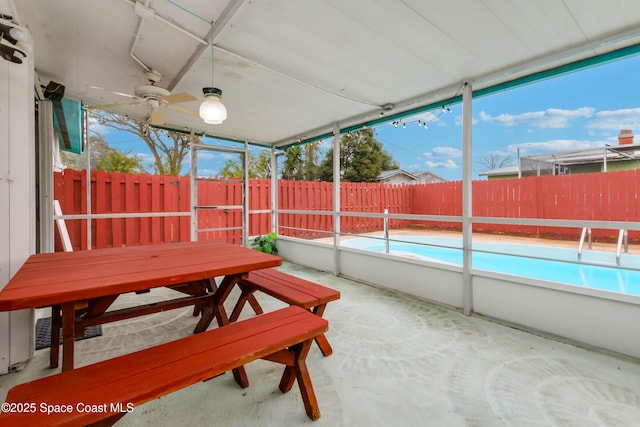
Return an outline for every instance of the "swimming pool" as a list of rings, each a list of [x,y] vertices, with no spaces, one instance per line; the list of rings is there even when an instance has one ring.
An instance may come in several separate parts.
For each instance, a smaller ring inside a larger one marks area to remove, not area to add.
[[[625,268],[616,266],[615,254],[595,251],[584,251],[583,256],[578,260],[577,249],[572,249],[532,245],[473,242],[472,265],[474,269],[496,272],[554,282],[633,295],[640,295],[640,271],[636,269],[640,266],[640,257],[627,254],[622,254],[621,263]],[[389,253],[393,255],[407,256],[430,261],[462,266],[463,257],[461,240],[456,238],[420,236],[403,236],[389,242]],[[342,246],[385,253],[385,242],[379,238],[361,237],[342,241]]]

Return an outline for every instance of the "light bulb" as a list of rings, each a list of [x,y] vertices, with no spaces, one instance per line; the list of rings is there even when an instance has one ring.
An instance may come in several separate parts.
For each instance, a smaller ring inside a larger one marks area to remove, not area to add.
[[[205,123],[210,124],[222,124],[227,117],[226,107],[222,104],[221,100],[222,90],[215,88],[208,87],[203,89],[205,99],[200,106],[199,110],[199,114]]]

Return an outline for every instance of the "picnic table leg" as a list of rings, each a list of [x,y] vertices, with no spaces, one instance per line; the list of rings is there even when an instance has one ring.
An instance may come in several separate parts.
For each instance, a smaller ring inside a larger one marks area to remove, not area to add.
[[[230,322],[234,322],[237,321],[246,302],[249,302],[253,309],[256,314],[263,314],[263,310],[259,303],[254,295],[255,289],[245,286],[244,287],[240,282],[239,286],[241,289],[241,295],[232,311],[230,318]]]
[[[50,363],[49,367],[53,369],[58,367],[59,361],[59,348],[60,346],[59,342],[61,322],[61,305],[53,305],[51,308],[51,318],[50,341]]]
[[[306,364],[306,358],[312,343],[311,339],[291,347],[295,354],[295,366],[287,366],[282,377],[279,388],[284,393],[290,391],[296,378],[299,387],[307,415],[313,420],[317,420],[320,416],[319,406],[317,400]]]
[[[69,302],[61,304],[62,314],[63,351],[62,371],[72,370],[74,367],[74,354],[75,332],[75,302]]]
[[[227,299],[233,287],[241,278],[239,275],[226,275],[223,279],[220,285],[214,294],[213,298],[215,305],[215,316],[220,327],[230,324],[224,305],[225,300]],[[238,368],[233,369],[234,380],[243,388],[249,387],[249,382],[243,365]]]
[[[315,337],[315,341],[322,353],[325,357],[331,355],[333,352],[332,348],[329,342],[324,333]],[[327,304],[320,304],[314,308],[312,312],[318,316],[322,317]]]

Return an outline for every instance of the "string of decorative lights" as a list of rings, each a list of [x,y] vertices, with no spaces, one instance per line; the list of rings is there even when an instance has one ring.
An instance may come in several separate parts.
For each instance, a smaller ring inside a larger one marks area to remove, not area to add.
[[[438,114],[431,114],[431,118],[427,120],[421,119],[408,121],[402,120],[404,119],[392,121],[391,124],[395,127],[401,126],[406,129],[407,124],[411,124],[416,123],[419,127],[423,127],[424,129],[428,129],[428,123],[432,122],[439,118],[443,114],[448,113],[452,113],[452,109],[444,104]]]

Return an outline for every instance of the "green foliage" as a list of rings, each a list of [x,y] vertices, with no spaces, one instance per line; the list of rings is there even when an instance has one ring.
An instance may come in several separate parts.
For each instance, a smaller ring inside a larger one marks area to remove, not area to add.
[[[90,150],[83,150],[82,155],[61,151],[61,158],[63,163],[66,168],[81,170],[86,169],[87,165],[88,152],[91,152],[91,169],[96,170],[101,170],[109,172],[138,173],[147,173],[137,155],[130,152],[123,152],[109,145],[100,135],[93,135],[89,138]]]
[[[98,134],[102,126],[121,131],[127,132],[139,138],[147,145],[154,160],[153,167],[156,173],[162,175],[180,175],[183,161],[188,154],[191,141],[200,144],[200,137],[198,136],[151,127],[146,123],[138,121],[128,117],[104,111],[89,110],[90,120],[90,131],[92,137],[103,138]]]
[[[382,144],[376,139],[374,129],[368,128],[344,135],[341,140],[340,151],[341,180],[348,182],[375,182],[382,171],[385,170],[398,169],[398,164],[392,158],[383,148]],[[333,149],[330,149],[321,165],[321,176],[323,181],[333,181]]]
[[[249,170],[248,172],[249,178],[271,178],[271,161],[270,152],[267,150],[262,150],[257,157],[250,152],[248,153],[249,159]],[[240,159],[236,160],[228,159],[220,171],[217,176],[227,178],[242,178],[242,164]]]
[[[299,180],[303,178],[303,161],[302,150],[300,146],[290,146],[287,150],[282,170],[282,179],[289,180],[297,179]]]
[[[136,173],[144,172],[139,159],[135,154],[125,153],[111,147],[97,162],[97,169],[109,172]]]
[[[255,250],[270,254],[277,254],[278,252],[276,245],[277,234],[273,232],[268,233],[268,234],[256,237],[251,244],[251,247]]]
[[[239,161],[231,160],[233,159],[228,159],[225,163],[223,167],[217,176],[225,178],[242,178],[242,167]]]

